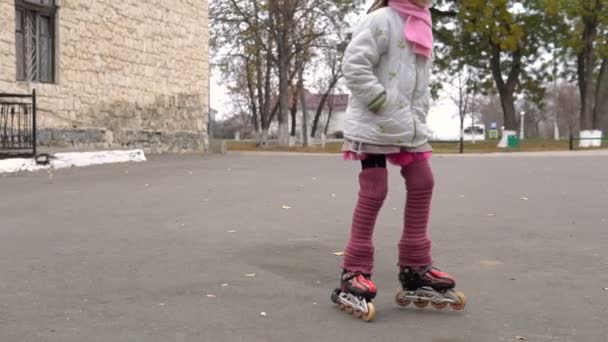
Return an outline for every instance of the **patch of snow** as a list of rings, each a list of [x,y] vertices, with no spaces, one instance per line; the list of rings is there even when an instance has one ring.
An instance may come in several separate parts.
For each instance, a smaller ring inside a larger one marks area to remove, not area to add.
[[[98,165],[115,163],[138,162],[145,162],[146,158],[143,150],[132,150],[128,151],[110,151],[88,152],[66,153],[56,153],[50,161],[50,165],[37,165],[34,159],[25,159],[19,158],[0,160],[0,173],[10,173],[26,171],[36,171],[50,169],[58,169],[74,167],[82,167],[94,165]]]
[[[0,173],[11,173],[23,171],[33,171],[45,169],[49,166],[40,166],[36,165],[35,161],[32,159],[12,158],[14,159],[8,159],[0,160]]]

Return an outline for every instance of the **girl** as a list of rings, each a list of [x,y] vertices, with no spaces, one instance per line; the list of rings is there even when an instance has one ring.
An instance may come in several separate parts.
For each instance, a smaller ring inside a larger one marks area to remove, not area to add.
[[[377,216],[387,195],[388,187],[387,161],[400,167],[407,191],[403,234],[399,244],[399,278],[403,289],[396,297],[398,304],[405,306],[412,302],[421,307],[431,304],[439,309],[451,304],[457,311],[464,308],[465,298],[462,293],[454,292],[455,278],[432,267],[431,242],[428,233],[429,214],[434,181],[429,161],[432,151],[428,141],[429,131],[425,123],[430,104],[430,72],[433,43],[432,25],[430,9],[432,0],[376,0],[367,15],[356,27],[352,40],[346,51],[343,70],[347,84],[352,94],[346,116],[344,130],[345,136],[344,159],[360,161],[362,168],[359,178],[360,189],[352,223],[350,240],[345,251],[341,287],[333,293],[332,300],[348,311],[368,321],[374,320],[375,308],[370,302],[376,295],[376,286],[371,280],[374,252],[372,237]]]

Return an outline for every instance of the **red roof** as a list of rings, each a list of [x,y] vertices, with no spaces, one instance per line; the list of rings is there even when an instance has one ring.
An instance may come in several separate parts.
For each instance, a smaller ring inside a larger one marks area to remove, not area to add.
[[[349,94],[333,94],[329,96],[325,105],[325,109],[328,110],[330,105],[333,106],[333,111],[346,111],[348,104],[349,98]],[[308,89],[304,88],[305,96],[306,109],[309,111],[316,111],[321,102],[323,94],[317,94],[311,93]],[[291,107],[293,98],[292,96],[293,92],[290,88],[288,95],[288,106]],[[301,104],[299,94],[298,93],[296,101],[299,110],[301,108]],[[274,98],[276,102],[279,98]]]

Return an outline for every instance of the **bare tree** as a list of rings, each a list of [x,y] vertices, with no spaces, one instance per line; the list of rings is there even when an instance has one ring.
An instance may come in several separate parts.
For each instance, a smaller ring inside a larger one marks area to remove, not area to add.
[[[343,77],[342,68],[342,64],[345,50],[347,45],[347,40],[337,43],[336,43],[325,51],[321,58],[321,64],[325,67],[321,70],[328,70],[324,73],[327,75],[322,82],[325,90],[318,105],[314,118],[311,131],[311,137],[315,137],[318,129],[319,121],[326,107],[329,109],[330,113],[325,127],[325,135],[327,131],[331,117],[333,107],[327,102],[339,82]]]
[[[453,69],[456,70],[456,75],[452,77],[451,83],[454,89],[450,89],[449,97],[458,108],[458,112],[460,123],[460,153],[463,153],[464,144],[465,120],[466,116],[471,115],[475,120],[475,114],[471,109],[475,104],[474,102],[476,98],[478,85],[473,70],[465,65],[461,65],[461,66]]]
[[[558,120],[558,124],[561,132],[567,132],[567,135],[576,135],[579,129],[579,122],[580,124],[579,116],[581,105],[581,98],[578,93],[576,86],[569,84],[562,84],[557,87],[557,95],[555,98],[553,106]]]
[[[232,89],[236,92],[241,92],[250,99],[250,110],[255,127],[261,132],[261,143],[266,141],[271,123],[277,116],[279,124],[279,143],[284,146],[289,143],[289,98],[290,86],[304,64],[296,65],[297,55],[308,53],[311,59],[317,49],[322,52],[328,46],[323,46],[322,37],[335,36],[338,28],[346,27],[346,16],[361,5],[362,0],[267,0],[263,1],[243,0],[211,1],[210,11],[212,34],[213,59],[228,81],[236,85]],[[230,64],[242,67],[234,68],[221,67]],[[232,71],[242,74],[246,77],[235,76]]]
[[[269,0],[268,4],[270,20],[270,33],[276,45],[276,62],[279,81],[279,112],[278,116],[279,126],[279,145],[284,146],[288,146],[289,142],[289,134],[288,121],[289,123],[288,108],[289,69],[292,52],[292,32],[296,17],[296,13],[300,0]]]
[[[275,73],[276,69],[274,62],[275,46],[269,32],[269,17],[263,3],[253,0],[227,0],[210,2],[210,7],[212,60],[222,73],[225,84],[230,85],[232,97],[246,96],[250,102],[249,106],[254,126],[259,135],[262,145],[268,139],[268,130],[272,121],[272,98],[277,89]]]

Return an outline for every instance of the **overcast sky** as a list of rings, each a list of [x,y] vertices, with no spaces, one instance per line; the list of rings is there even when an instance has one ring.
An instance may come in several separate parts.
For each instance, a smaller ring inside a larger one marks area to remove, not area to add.
[[[458,110],[449,99],[445,98],[433,103],[428,119],[428,123],[430,127],[435,133],[438,138],[445,139],[457,139],[459,135],[459,121],[457,116]],[[220,116],[224,116],[230,113],[230,99],[227,94],[227,90],[222,84],[220,75],[215,75],[216,73],[212,72],[211,87],[211,107],[219,112]],[[370,5],[374,1],[368,1]]]

